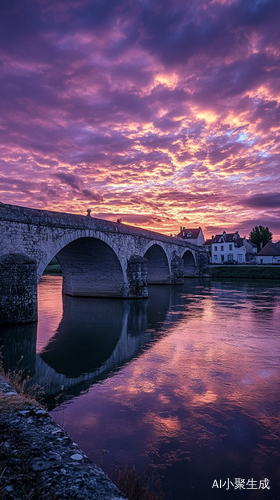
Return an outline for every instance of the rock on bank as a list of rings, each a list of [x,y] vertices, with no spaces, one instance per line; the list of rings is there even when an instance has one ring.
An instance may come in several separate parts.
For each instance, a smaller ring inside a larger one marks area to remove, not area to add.
[[[54,422],[49,414],[39,406],[27,402],[16,393],[6,380],[0,377],[0,459],[1,467],[0,498],[5,499],[14,499],[27,498],[53,500],[119,500],[125,498],[117,488],[101,470],[90,461],[59,425]]]

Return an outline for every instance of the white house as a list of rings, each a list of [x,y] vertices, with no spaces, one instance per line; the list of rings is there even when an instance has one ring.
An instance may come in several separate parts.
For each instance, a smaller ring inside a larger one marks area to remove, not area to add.
[[[258,250],[258,249],[257,245],[251,242],[251,241],[244,238],[243,242],[246,249],[246,262],[248,263],[252,262],[256,262],[256,258]]]
[[[222,264],[227,261],[236,261],[239,263],[246,263],[246,248],[244,242],[244,238],[241,238],[238,232],[227,234],[224,230],[223,234],[219,235],[213,236],[211,242],[211,262],[214,264]]]
[[[260,264],[280,264],[280,249],[278,245],[271,242],[269,242],[263,247],[257,255],[257,262]]]
[[[177,238],[181,238],[182,239],[187,240],[197,245],[203,245],[205,240],[204,237],[201,227],[192,229],[189,229],[181,226],[180,228],[180,232],[177,236]]]

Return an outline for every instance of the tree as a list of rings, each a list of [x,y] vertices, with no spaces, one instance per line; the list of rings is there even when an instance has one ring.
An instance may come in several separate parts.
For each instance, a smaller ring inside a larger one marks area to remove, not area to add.
[[[258,246],[258,251],[269,242],[272,241],[273,234],[272,233],[266,226],[266,228],[261,225],[257,226],[255,226],[252,230],[249,235],[249,239],[250,241]]]

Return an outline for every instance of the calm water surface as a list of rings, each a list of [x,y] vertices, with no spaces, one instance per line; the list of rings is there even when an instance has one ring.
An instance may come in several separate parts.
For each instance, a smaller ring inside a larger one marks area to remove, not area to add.
[[[279,412],[280,347],[279,338],[280,312],[280,285],[270,282],[186,280],[184,286],[150,286],[148,300],[135,301],[62,297],[60,277],[44,276],[39,285],[39,319],[37,335],[37,352],[32,361],[33,382],[46,386],[46,400],[54,419],[69,432],[73,439],[95,463],[102,463],[102,468],[115,479],[115,469],[121,465],[134,466],[140,471],[150,465],[160,478],[167,500],[252,498],[261,499],[280,499],[280,451]],[[245,479],[245,490],[234,489],[235,478]],[[259,488],[260,480],[269,479],[270,490]],[[29,333],[30,339],[28,353],[34,338],[34,331]],[[222,488],[212,487],[215,480],[219,486],[225,484]],[[68,398],[62,401],[60,393]]]

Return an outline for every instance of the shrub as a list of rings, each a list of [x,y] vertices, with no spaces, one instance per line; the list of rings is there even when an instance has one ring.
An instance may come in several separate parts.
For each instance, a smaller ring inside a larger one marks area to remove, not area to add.
[[[160,481],[158,478],[156,481],[153,475],[151,469],[146,469],[141,473],[137,473],[134,466],[132,468],[123,470],[119,470],[118,479],[118,486],[119,488],[129,500],[162,500],[163,498]]]

